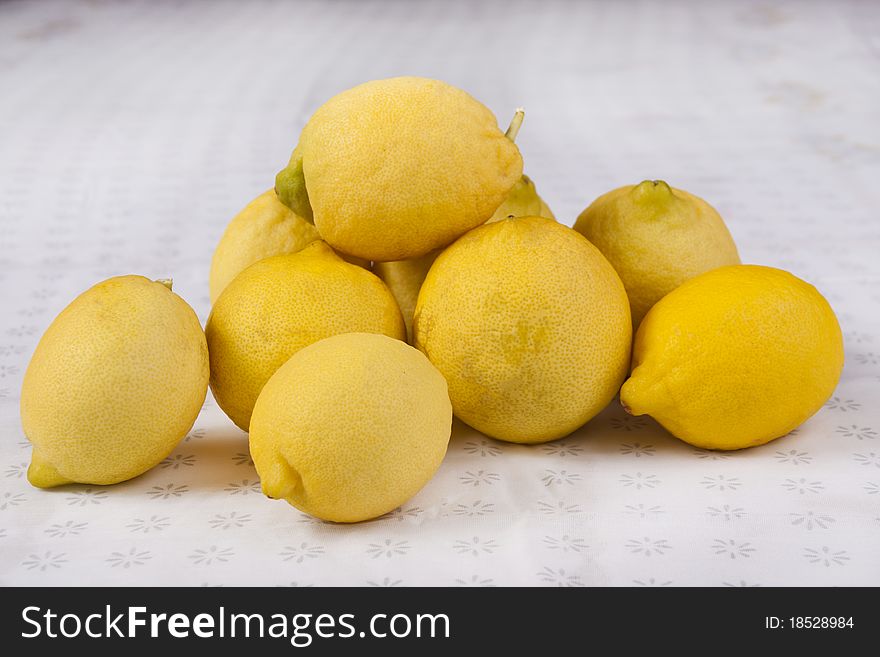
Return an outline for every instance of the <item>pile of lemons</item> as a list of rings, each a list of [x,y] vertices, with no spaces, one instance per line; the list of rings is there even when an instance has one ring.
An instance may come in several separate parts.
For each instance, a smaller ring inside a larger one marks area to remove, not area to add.
[[[454,415],[489,437],[519,443],[538,443],[566,436],[595,416],[618,395],[627,413],[649,414],[680,439],[705,449],[735,449],[762,444],[789,432],[817,411],[834,390],[843,366],[842,336],[834,313],[816,289],[785,271],[742,263],[719,213],[701,199],[658,180],[624,187],[601,196],[578,217],[573,230],[557,222],[524,171],[515,139],[524,115],[519,109],[504,133],[490,110],[466,93],[441,81],[406,77],[369,82],[334,96],[311,117],[274,188],[257,197],[229,224],[213,257],[210,276],[212,311],[204,331],[192,309],[164,282],[126,275],[101,282],[75,299],[45,331],[26,373],[20,402],[24,431],[34,447],[28,480],[41,488],[70,483],[113,484],[139,475],[164,459],[194,423],[210,384],[217,403],[236,425],[249,432],[250,449],[265,493],[322,519],[352,523],[392,511],[427,483],[443,460]]]

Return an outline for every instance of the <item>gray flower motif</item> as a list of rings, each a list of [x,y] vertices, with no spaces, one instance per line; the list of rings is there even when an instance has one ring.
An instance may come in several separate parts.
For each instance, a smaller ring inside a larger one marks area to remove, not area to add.
[[[216,514],[207,522],[212,528],[226,530],[226,529],[243,527],[247,523],[252,521],[252,514],[243,514],[232,511],[227,514]]]
[[[582,480],[582,475],[564,470],[556,471],[547,469],[541,480],[545,486],[568,484],[566,485],[574,485],[575,482]]]
[[[821,481],[809,481],[805,478],[798,479],[787,479],[781,484],[785,489],[802,495],[808,492],[816,494],[822,491],[825,487]]]
[[[25,462],[11,465],[5,470],[5,476],[8,478],[22,478],[28,468],[28,464]]]
[[[880,364],[880,357],[872,352],[866,353],[855,354],[855,360],[859,363],[865,365],[876,365]]]
[[[880,468],[880,453],[876,453],[872,451],[865,454],[858,453],[853,455],[853,459],[861,465],[868,467],[875,467]]]
[[[399,507],[381,517],[384,519],[393,520],[401,522],[408,518],[415,518],[422,514],[423,510],[417,506],[407,507],[408,508]]]
[[[469,578],[465,579],[455,579],[455,585],[459,587],[495,587],[494,580],[490,578],[484,578],[478,575],[473,575]]]
[[[559,537],[548,536],[544,537],[543,542],[550,550],[558,550],[564,553],[573,552],[580,552],[589,548],[582,538],[572,537],[568,535],[563,535]]]
[[[42,306],[32,306],[19,310],[18,315],[24,317],[35,317],[40,316],[47,312],[46,308]]]
[[[202,439],[206,434],[206,430],[203,428],[196,428],[187,433],[185,437],[183,442],[190,442],[196,440]]]
[[[711,549],[718,555],[722,555],[727,556],[731,559],[742,558],[749,558],[752,553],[756,551],[749,542],[738,542],[732,539],[716,539],[712,544]]]
[[[482,470],[475,471],[477,472],[466,471],[464,475],[460,476],[459,479],[464,485],[468,485],[476,487],[483,485],[491,485],[501,479],[499,474]]]
[[[312,584],[306,584],[296,581],[291,581],[290,583],[277,585],[278,587],[295,588],[309,588],[315,586]]]
[[[37,570],[44,572],[50,569],[60,569],[67,561],[65,553],[54,553],[49,550],[41,554],[32,554],[21,564],[28,570]]]
[[[288,546],[284,547],[280,555],[284,561],[294,561],[297,563],[302,563],[307,559],[313,559],[325,554],[325,547],[318,545],[312,545],[306,542],[302,542],[297,546]]]
[[[217,563],[221,563],[228,562],[234,555],[234,550],[228,547],[222,548],[212,544],[209,548],[197,549],[187,557],[196,565],[204,565],[208,566]]]
[[[746,588],[755,587],[761,587],[761,584],[752,584],[748,583],[744,580],[740,580],[739,582],[722,582],[723,586],[728,587],[748,587]]]
[[[0,539],[7,538],[8,534],[7,530],[4,528],[0,528]]]
[[[809,532],[816,527],[822,529],[827,529],[829,525],[835,522],[835,518],[825,515],[818,515],[811,511],[804,513],[790,513],[791,521],[791,525],[803,525]]]
[[[584,452],[584,447],[564,441],[557,441],[546,444],[542,446],[542,451],[547,455],[561,457],[576,456]]]
[[[17,506],[27,500],[26,496],[21,493],[13,493],[7,492],[0,495],[0,510],[5,510],[9,508]]]
[[[184,467],[194,466],[196,462],[196,457],[193,455],[185,455],[178,454],[167,457],[158,465],[162,469],[167,469],[176,470],[183,466]]]
[[[109,496],[106,490],[96,489],[88,487],[85,489],[73,492],[65,498],[69,506],[78,506],[83,507],[91,505],[97,505],[107,500]]]
[[[498,549],[499,545],[494,539],[482,540],[476,536],[469,540],[457,540],[453,545],[453,549],[460,554],[470,554],[475,557],[485,554],[490,554],[494,552]]]
[[[76,536],[86,529],[88,522],[83,522],[77,523],[73,521],[68,521],[62,524],[54,524],[48,527],[45,531],[45,533],[54,538],[63,538],[69,536]]]
[[[368,581],[367,584],[373,587],[398,587],[403,584],[403,580],[399,579],[393,580],[387,576],[378,582],[374,581]]]
[[[246,495],[254,493],[260,493],[261,491],[259,479],[252,481],[248,479],[244,479],[239,482],[232,482],[223,489],[231,495]]]
[[[639,539],[631,539],[626,542],[625,547],[635,554],[641,554],[646,557],[654,555],[662,556],[667,551],[673,548],[666,539],[654,540],[648,537]]]
[[[824,406],[830,410],[836,410],[842,412],[850,412],[859,410],[861,408],[861,404],[851,399],[844,399],[837,396],[834,396],[826,402]]]
[[[0,399],[5,399],[9,397],[11,393],[11,389],[7,388],[0,388]]]
[[[35,336],[39,329],[35,326],[20,326],[7,329],[6,334],[12,337],[24,337]]]
[[[775,457],[779,463],[788,463],[793,465],[806,464],[810,463],[813,457],[808,454],[808,452],[793,449],[786,451],[775,451]]]
[[[153,499],[168,499],[181,497],[185,493],[189,492],[189,487],[186,485],[177,485],[170,483],[163,486],[153,486],[146,494]]]
[[[239,452],[234,455],[232,459],[235,464],[239,466],[243,465],[248,466],[254,466],[254,463],[249,453]]]
[[[580,587],[584,586],[580,576],[573,574],[566,573],[565,569],[556,569],[546,566],[536,574],[540,580],[553,586],[562,587]]]
[[[382,557],[391,558],[397,556],[405,555],[410,551],[412,547],[407,540],[395,541],[391,539],[386,539],[379,543],[370,543],[366,552],[376,559]]]
[[[637,442],[632,443],[625,443],[620,446],[620,453],[624,455],[630,455],[638,458],[644,456],[653,456],[656,450],[653,445],[643,445]]]
[[[716,490],[721,491],[738,489],[742,485],[739,479],[735,477],[726,477],[723,475],[718,475],[716,476],[705,476],[700,482],[701,485],[708,490]]]
[[[469,441],[464,444],[463,448],[465,452],[483,457],[490,456],[496,456],[502,453],[502,449],[499,445],[488,439],[484,438],[477,441]]]
[[[16,366],[0,365],[0,379],[6,378],[8,376],[12,376],[18,373],[21,370]]]
[[[672,580],[665,581],[657,580],[652,577],[642,580],[633,580],[633,583],[639,586],[646,587],[664,587],[672,585]]]
[[[866,482],[864,488],[867,494],[873,495],[876,494],[880,494],[880,484],[873,482]]]
[[[652,489],[659,485],[662,481],[655,475],[638,472],[633,475],[627,474],[621,475],[619,482],[626,487],[631,487],[640,490],[644,488]]]
[[[578,504],[574,503],[570,504],[562,500],[559,500],[552,503],[543,501],[538,501],[537,505],[538,509],[542,514],[549,515],[571,515],[583,512],[582,511],[582,507]]]
[[[729,460],[732,456],[725,452],[714,450],[710,450],[699,448],[693,449],[693,454],[698,458],[704,460]]]
[[[170,526],[170,518],[156,515],[153,515],[148,518],[135,518],[126,526],[132,533],[139,532],[147,534],[151,532],[158,532]]]
[[[846,341],[856,343],[856,344],[867,343],[873,342],[873,337],[869,334],[865,333],[861,333],[854,331],[847,331],[844,335]]]
[[[854,424],[847,426],[838,426],[836,432],[847,438],[854,437],[859,440],[872,439],[877,438],[877,432],[869,427],[860,427]]]
[[[846,562],[850,560],[847,551],[843,550],[839,551],[832,551],[828,546],[824,546],[818,549],[808,548],[804,548],[804,557],[812,563],[823,564],[826,568],[834,565],[845,566]]]
[[[478,500],[469,504],[456,504],[453,508],[452,513],[455,515],[470,517],[481,516],[490,514],[495,512],[495,506],[493,503],[489,503]]]
[[[642,519],[646,519],[666,512],[658,505],[648,506],[642,503],[634,505],[626,505],[626,513],[637,515]]]
[[[113,568],[120,567],[124,569],[128,569],[133,566],[138,566],[143,565],[152,558],[152,554],[148,551],[140,551],[133,547],[127,553],[123,552],[113,552],[106,560]]]
[[[632,416],[627,414],[621,417],[617,417],[611,418],[610,423],[611,428],[618,430],[628,431],[627,432],[639,430],[643,428],[648,424],[645,418],[641,416]]]
[[[732,507],[729,505],[724,505],[720,507],[707,507],[707,513],[711,516],[721,518],[726,521],[730,521],[741,518],[745,516],[745,510],[740,507]]]

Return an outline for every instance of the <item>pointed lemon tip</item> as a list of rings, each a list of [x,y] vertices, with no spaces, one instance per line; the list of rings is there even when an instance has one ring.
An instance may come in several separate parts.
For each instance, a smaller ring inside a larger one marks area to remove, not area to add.
[[[641,385],[635,373],[625,381],[620,391],[620,403],[627,414],[637,416],[645,414],[647,411],[643,408],[641,394]]]
[[[42,459],[38,452],[34,450],[30,464],[27,473],[27,478],[30,484],[38,488],[50,488],[67,484],[74,483],[60,474],[52,465]]]
[[[173,279],[169,278],[164,278],[162,279],[156,279],[155,282],[165,286],[168,290],[172,290],[173,284]]]

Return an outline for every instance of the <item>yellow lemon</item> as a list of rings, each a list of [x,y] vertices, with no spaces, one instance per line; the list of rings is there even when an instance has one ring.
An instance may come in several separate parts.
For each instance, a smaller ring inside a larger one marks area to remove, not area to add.
[[[407,342],[412,344],[412,320],[418,295],[422,284],[431,266],[442,250],[438,249],[422,256],[407,260],[384,262],[377,262],[373,264],[373,272],[386,284],[396,300],[401,311],[406,326]]]
[[[635,339],[632,374],[621,389],[621,403],[634,415],[649,414],[680,439],[700,448],[732,450],[762,444],[788,433],[814,414],[831,395],[841,375],[844,358],[840,326],[828,303],[813,286],[784,271],[764,266],[740,265],[720,268],[688,281],[658,302],[643,320]]]
[[[378,334],[350,333],[324,339],[300,350],[273,375],[259,396],[251,419],[250,450],[265,493],[268,497],[283,499],[304,512],[323,519],[338,522],[354,522],[377,517],[395,509],[419,491],[433,475],[445,455],[451,431],[452,411],[444,378],[420,352],[402,342]]]
[[[114,484],[140,475],[164,459],[191,428],[204,402],[208,383],[208,356],[205,336],[193,310],[170,289],[170,281],[154,281],[134,275],[109,278],[81,294],[57,316],[41,338],[25,374],[21,396],[21,415],[24,432],[34,447],[27,479],[35,486],[45,488],[73,482],[93,484]]]
[[[407,260],[374,263],[373,270],[387,285],[397,301],[403,315],[407,330],[407,341],[412,345],[412,319],[418,294],[429,269],[442,250],[438,249],[420,257]],[[537,193],[535,185],[529,177],[523,176],[510,192],[508,196],[489,221],[492,222],[511,217],[526,216],[538,216],[555,219],[550,209]]]
[[[298,216],[278,200],[274,190],[268,190],[249,203],[228,225],[213,255],[209,280],[210,297],[212,305],[225,288],[239,273],[252,264],[268,257],[296,252],[313,242],[321,239],[314,225]],[[345,260],[369,269],[370,262],[355,257],[343,256]]]
[[[258,261],[271,256],[294,253],[321,238],[314,225],[304,220],[279,201],[274,190],[268,190],[254,199],[234,217],[227,227],[213,255],[209,277],[210,297],[212,305],[223,290],[241,271]]]
[[[323,242],[314,242],[297,253],[266,258],[248,267],[227,286],[214,305],[206,327],[211,369],[210,385],[219,406],[241,428],[247,432],[254,404],[263,386],[281,365],[300,349],[316,341],[336,334],[356,331],[382,333],[401,340],[405,340],[405,327],[395,300],[384,284],[373,274],[340,258]]]
[[[578,218],[573,228],[583,234],[606,256],[621,277],[630,300],[633,323],[636,328],[648,310],[665,295],[690,278],[718,267],[740,263],[739,255],[730,233],[718,213],[705,201],[683,190],[670,188],[664,181],[644,181],[638,185],[621,187],[598,197]]]
[[[522,158],[512,139],[517,129],[512,126],[510,139],[499,129],[494,114],[466,92],[440,81],[416,77],[400,77],[363,83],[332,98],[315,112],[304,128],[287,167],[276,177],[276,189],[281,200],[304,218],[313,220],[322,238],[339,251],[373,261],[391,261],[417,257],[450,243],[464,232],[487,221],[522,175]]]
[[[490,436],[513,442],[531,443],[548,441],[568,434],[597,414],[616,394],[628,368],[631,339],[629,307],[624,288],[613,268],[595,247],[573,230],[543,217],[525,217],[498,221],[472,230],[446,249],[433,264],[420,291],[414,318],[415,343],[447,379],[453,408],[458,418]]]
[[[491,217],[490,222],[506,218],[524,216],[535,216],[556,219],[549,207],[538,194],[535,184],[528,176],[524,175],[511,190],[506,198]]]

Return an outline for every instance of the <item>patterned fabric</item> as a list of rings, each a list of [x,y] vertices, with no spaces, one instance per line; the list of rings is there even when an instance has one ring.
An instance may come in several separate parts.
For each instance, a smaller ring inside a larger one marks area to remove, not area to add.
[[[2,3],[0,10],[0,287],[0,584],[90,584],[465,586],[512,585],[880,585],[880,286],[880,159],[879,10],[875,3],[522,3],[473,3],[276,3]],[[500,444],[457,423],[447,459],[434,480],[415,498],[384,518],[352,527],[322,523],[261,495],[245,437],[209,399],[193,430],[165,462],[138,479],[114,487],[74,486],[40,492],[24,479],[30,452],[17,416],[19,389],[29,356],[47,324],[78,293],[107,276],[130,273],[169,278],[205,321],[208,312],[207,273],[211,254],[227,221],[249,200],[270,186],[309,114],[330,95],[364,80],[403,73],[439,76],[480,96],[506,124],[516,105],[528,110],[519,139],[528,172],[559,218],[570,225],[586,203],[614,186],[660,177],[710,200],[728,221],[744,260],[785,268],[817,285],[835,307],[845,330],[847,362],[840,386],[825,408],[792,435],[747,452],[717,453],[694,449],[669,436],[648,418],[629,418],[616,403],[570,438],[535,447]]]

